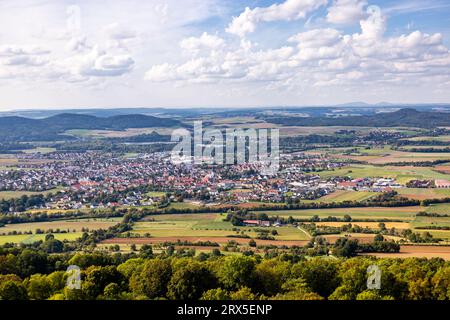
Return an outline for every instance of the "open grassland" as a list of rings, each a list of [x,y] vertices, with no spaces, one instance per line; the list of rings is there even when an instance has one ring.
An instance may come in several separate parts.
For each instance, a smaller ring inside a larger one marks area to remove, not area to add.
[[[23,150],[24,153],[29,153],[27,154],[33,153],[37,153],[46,154],[51,153],[56,151],[56,148],[42,147],[37,147],[33,149],[31,149]]]
[[[397,162],[419,162],[441,160],[445,160],[450,159],[450,153],[447,152],[437,153],[411,152],[405,151],[392,150],[390,146],[386,146],[382,148],[363,148],[365,147],[356,148],[355,152],[349,154],[345,151],[338,152],[340,151],[337,149],[327,149],[319,150],[323,153],[328,153],[333,157],[339,159],[348,159],[367,162],[367,163],[380,165]]]
[[[74,232],[81,232],[83,228],[91,230],[106,229],[120,222],[122,218],[110,218],[106,219],[94,218],[89,219],[62,220],[43,222],[22,223],[18,224],[10,224],[0,227],[0,234],[12,232],[27,232],[31,231],[34,233],[38,229],[45,231],[50,230],[50,229],[55,230],[59,229],[63,231]]]
[[[337,202],[350,201],[354,201],[359,202],[367,200],[378,194],[374,192],[353,191],[349,191],[339,190],[330,194],[315,200],[305,200],[302,202],[309,203],[315,203],[319,202],[328,203]]]
[[[450,144],[450,135],[444,135],[442,136],[420,136],[416,137],[406,138],[403,140],[416,141],[434,141],[445,142],[449,142]]]
[[[257,228],[251,227],[235,227],[229,222],[223,221],[225,214],[175,214],[173,215],[158,215],[146,217],[143,221],[137,222],[133,228],[133,232],[143,235],[149,233],[152,238],[171,237],[197,237],[203,239],[198,241],[213,241],[217,237],[226,237],[230,235],[241,235],[243,233],[253,238],[257,236]],[[276,240],[306,240],[310,237],[300,230],[293,227],[282,227],[272,228],[263,228],[269,230],[276,230],[278,234],[274,236]],[[230,237],[229,240],[235,239]]]
[[[439,179],[450,180],[450,174],[441,173],[434,170],[430,167],[395,166],[387,166],[357,165],[352,165],[335,170],[329,171],[323,171],[318,173],[321,177],[326,178],[336,176],[348,176],[354,179],[367,177],[394,178],[400,183],[404,184],[413,179]]]
[[[6,243],[19,243],[30,244],[37,241],[41,241],[45,240],[46,234],[40,234],[36,235],[35,234],[31,235],[12,235],[0,236],[0,245],[2,245]],[[54,235],[56,239],[63,241],[64,240],[73,241],[82,236],[82,232],[78,232],[74,233],[64,233],[52,234]]]
[[[148,192],[146,195],[150,197],[162,197],[166,195],[166,192],[162,192],[152,191],[153,192]]]
[[[343,218],[345,215],[349,215],[354,219],[392,219],[406,221],[414,220],[416,214],[424,210],[424,207],[414,206],[412,207],[393,207],[395,208],[380,207],[347,208],[323,209],[292,210],[287,210],[267,211],[266,213],[270,216],[274,216],[287,217],[291,216],[295,218],[310,218],[316,215],[322,218],[325,218],[331,216]]]
[[[51,193],[55,193],[63,189],[61,188],[55,188],[50,190],[42,192],[21,191],[0,191],[0,200],[7,200],[15,198],[19,198],[24,195],[30,196],[35,195],[43,194],[45,195]]]
[[[429,213],[446,214],[450,215],[450,203],[445,203],[447,204],[433,204],[427,207],[425,211]]]

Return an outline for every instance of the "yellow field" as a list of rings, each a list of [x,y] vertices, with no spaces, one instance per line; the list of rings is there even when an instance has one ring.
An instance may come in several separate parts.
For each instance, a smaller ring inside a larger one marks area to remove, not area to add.
[[[366,228],[375,229],[379,229],[379,222],[317,222],[316,225],[321,226],[326,226],[339,227],[343,225],[351,224],[354,226],[359,226],[363,228],[368,227]],[[404,222],[386,222],[384,223],[386,227],[386,228],[391,229],[389,228],[402,229],[409,229],[410,227],[410,223]]]

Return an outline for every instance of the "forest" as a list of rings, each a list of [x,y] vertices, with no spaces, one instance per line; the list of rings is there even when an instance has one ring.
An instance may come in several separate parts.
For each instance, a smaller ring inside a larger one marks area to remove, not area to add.
[[[92,252],[79,253],[48,254],[36,245],[26,248],[6,247],[0,248],[0,300],[83,300],[87,299],[108,300],[149,300],[153,299],[186,300],[390,300],[450,300],[450,262],[437,258],[379,259],[368,257],[337,258],[327,257],[316,257],[308,259],[294,253],[281,252],[277,254],[255,255],[224,255],[217,249],[194,256],[191,251],[168,246],[164,252],[156,254],[149,245],[145,245],[138,251],[129,254]],[[372,265],[377,265],[381,271],[381,289],[367,289],[368,269]],[[73,264],[81,269],[81,287],[72,289],[66,286],[69,275],[66,269]]]

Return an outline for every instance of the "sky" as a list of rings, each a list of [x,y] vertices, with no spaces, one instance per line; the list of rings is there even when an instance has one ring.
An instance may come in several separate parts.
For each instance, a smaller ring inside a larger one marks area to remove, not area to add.
[[[0,0],[0,111],[19,109],[104,108],[113,107],[215,107],[290,106],[334,105],[352,102],[431,103],[450,103],[450,1],[443,0],[169,0],[92,1],[88,0]]]

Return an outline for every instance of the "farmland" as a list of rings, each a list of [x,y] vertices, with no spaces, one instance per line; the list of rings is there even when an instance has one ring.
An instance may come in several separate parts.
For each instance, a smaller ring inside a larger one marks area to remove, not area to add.
[[[12,235],[0,236],[0,245],[8,243],[14,243],[18,244],[20,243],[27,244],[31,244],[37,241],[43,241],[47,235],[43,234],[37,234],[29,235],[23,234],[25,235]],[[74,233],[67,233],[53,234],[55,238],[62,241],[64,240],[73,241],[82,236],[82,232],[76,232]]]
[[[132,231],[141,235],[148,234],[153,238],[160,238],[169,237],[173,238],[182,237],[192,237],[198,239],[198,241],[213,241],[217,238],[223,238],[229,236],[228,240],[232,240],[235,236],[248,236],[252,238],[256,237],[257,233],[253,227],[235,227],[229,222],[222,220],[226,217],[222,214],[195,214],[191,215],[187,214],[185,215],[172,215],[150,216],[153,221],[144,220],[136,223]],[[276,228],[278,234],[274,236],[275,240],[308,240],[309,238],[304,232],[292,227]]]
[[[450,197],[450,189],[430,189],[418,188],[401,188],[396,190],[399,194],[399,195],[412,199],[420,200],[429,199],[437,199]]]
[[[394,178],[400,183],[405,183],[414,179],[450,179],[450,174],[441,173],[432,168],[426,167],[396,166],[384,166],[362,165],[352,165],[331,171],[325,171],[319,172],[320,176],[325,178],[335,176],[348,176],[354,179],[358,178],[371,177]]]
[[[60,190],[62,190],[62,188],[56,188],[43,192],[21,191],[0,191],[0,200],[5,199],[5,200],[10,199],[19,198],[24,195],[31,196],[31,195],[46,194],[58,192]]]
[[[332,193],[330,194],[322,197],[315,200],[306,200],[303,202],[308,203],[320,202],[329,203],[335,202],[354,201],[359,201],[357,202],[368,200],[378,194],[374,192],[354,191],[347,191],[339,190]]]

